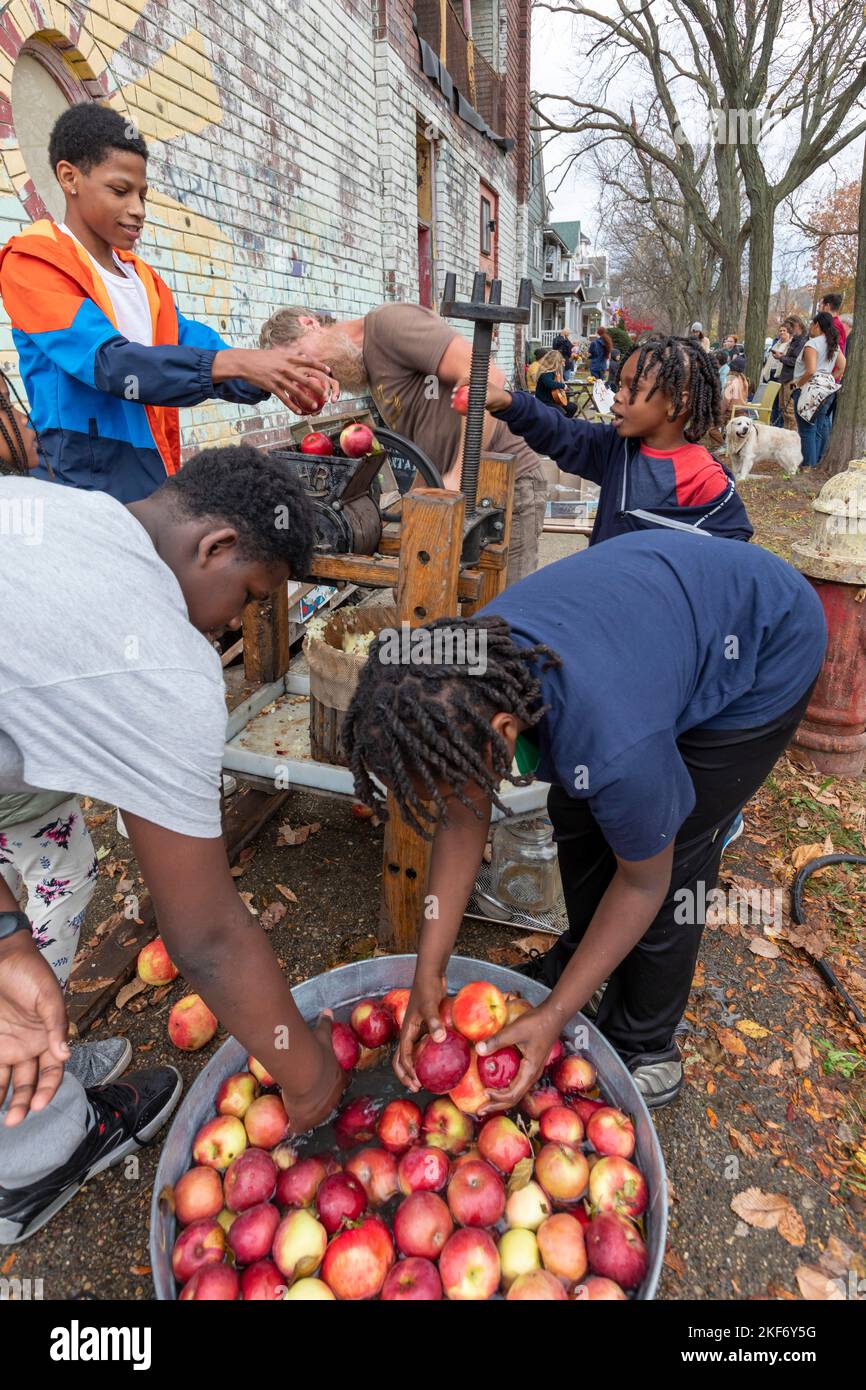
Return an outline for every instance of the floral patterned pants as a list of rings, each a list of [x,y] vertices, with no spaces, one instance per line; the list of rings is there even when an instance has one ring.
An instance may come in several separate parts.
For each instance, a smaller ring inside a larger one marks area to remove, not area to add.
[[[0,831],[0,873],[30,918],[34,940],[64,989],[75,957],[85,911],[93,892],[98,868],[93,846],[78,799],[73,796],[42,816]]]

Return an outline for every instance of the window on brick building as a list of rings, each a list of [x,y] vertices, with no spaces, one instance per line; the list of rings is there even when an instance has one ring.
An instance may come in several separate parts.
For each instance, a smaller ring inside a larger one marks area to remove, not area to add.
[[[67,54],[48,39],[30,38],[22,47],[15,61],[11,85],[12,118],[21,156],[42,206],[31,210],[31,215],[44,215],[43,208],[56,220],[62,220],[65,206],[64,199],[46,156],[50,133],[57,119],[70,105],[88,100],[88,92],[73,75],[71,63],[63,60],[78,53],[67,46]]]
[[[489,279],[495,278],[498,272],[498,216],[499,204],[498,195],[483,181],[480,186],[479,219],[479,268],[485,271]]]

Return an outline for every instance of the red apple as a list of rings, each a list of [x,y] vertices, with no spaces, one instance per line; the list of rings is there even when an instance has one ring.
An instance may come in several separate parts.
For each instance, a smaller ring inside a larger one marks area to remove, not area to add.
[[[266,1258],[271,1252],[275,1234],[280,1222],[280,1214],[276,1206],[266,1201],[245,1210],[233,1223],[228,1233],[228,1244],[235,1256],[236,1262],[240,1265],[250,1265]]]
[[[410,996],[410,990],[405,988],[400,988],[389,991],[383,998],[382,1003],[393,1015],[398,1030],[402,1027]]]
[[[242,1119],[258,1092],[258,1084],[250,1072],[243,1072],[228,1077],[219,1087],[216,1097],[216,1109],[218,1114],[235,1116]]]
[[[385,1280],[380,1297],[380,1301],[438,1301],[442,1299],[442,1285],[436,1266],[427,1259],[413,1257],[399,1261],[391,1270]]]
[[[452,1159],[451,1166],[451,1172],[452,1174],[467,1163],[475,1161],[484,1161],[476,1144],[473,1144],[462,1153]]]
[[[417,1191],[438,1191],[445,1187],[448,1180],[450,1169],[450,1162],[446,1153],[440,1148],[419,1145],[412,1148],[401,1156],[398,1167],[398,1185],[401,1192],[407,1195]]]
[[[511,1286],[507,1295],[507,1301],[560,1301],[567,1300],[567,1295],[561,1281],[545,1270],[537,1270],[519,1276]]]
[[[247,1069],[251,1072],[258,1082],[260,1086],[267,1089],[276,1087],[278,1083],[262,1064],[250,1055],[247,1060]]]
[[[274,1194],[277,1178],[277,1169],[270,1155],[259,1148],[249,1148],[235,1158],[226,1171],[224,1181],[224,1193],[225,1207],[237,1214],[253,1206],[270,1201]]]
[[[472,1051],[468,1042],[461,1034],[453,1030],[446,1030],[444,1041],[436,1042],[428,1035],[422,1038],[415,1051],[413,1062],[417,1077],[425,1089],[437,1095],[445,1095],[458,1086],[468,1070],[472,1059]]]
[[[184,1286],[179,1296],[179,1301],[236,1301],[239,1296],[239,1282],[237,1273],[226,1263],[204,1265],[200,1268]]]
[[[586,1131],[591,1116],[599,1110],[608,1108],[605,1101],[581,1096],[579,1094],[565,1098],[564,1103],[574,1110],[581,1120]]]
[[[302,454],[315,456],[328,457],[333,454],[333,447],[331,441],[327,435],[321,432],[313,431],[304,436],[299,447]]]
[[[537,1237],[539,1250],[544,1268],[570,1286],[586,1275],[587,1265],[583,1227],[570,1213],[562,1212],[551,1216],[538,1228]]]
[[[481,1082],[486,1087],[498,1090],[503,1090],[510,1086],[520,1068],[521,1056],[516,1047],[508,1046],[489,1054],[478,1055],[477,1062],[478,1071]]]
[[[398,1190],[397,1173],[397,1162],[393,1155],[385,1150],[375,1147],[365,1147],[348,1159],[345,1166],[345,1171],[356,1177],[363,1187],[370,1205],[379,1206],[387,1202]]]
[[[460,1154],[472,1140],[474,1128],[471,1118],[465,1114],[447,1097],[441,1097],[429,1103],[424,1112],[422,1123],[422,1133],[427,1144],[441,1148],[451,1154]]]
[[[315,1272],[322,1260],[327,1247],[328,1239],[324,1226],[308,1208],[300,1208],[288,1213],[277,1226],[273,1241],[272,1258],[280,1272],[288,1279],[305,1276]]]
[[[486,981],[475,981],[461,988],[455,999],[453,1009],[454,1027],[472,1042],[478,1042],[493,1036],[501,1030],[507,1022],[508,1010],[504,997],[496,986]]]
[[[563,1057],[553,1070],[552,1080],[555,1086],[564,1094],[584,1093],[592,1089],[596,1083],[596,1069],[588,1059],[574,1054]]]
[[[285,1279],[271,1259],[263,1259],[245,1268],[240,1275],[240,1286],[241,1298],[245,1301],[283,1301],[286,1291]]]
[[[388,1103],[379,1118],[378,1125],[378,1137],[384,1148],[395,1154],[402,1153],[418,1140],[421,1130],[422,1115],[419,1107],[412,1101],[400,1098]]]
[[[508,1025],[514,1022],[525,1014],[532,1011],[533,1005],[521,995],[516,993],[510,993],[506,996],[507,1018]]]
[[[350,1019],[351,1027],[364,1045],[371,1049],[381,1047],[391,1040],[395,1032],[395,1022],[393,1014],[379,1000],[367,999],[358,1003],[353,1010]]]
[[[634,1126],[630,1117],[616,1108],[606,1106],[594,1112],[587,1126],[587,1137],[597,1152],[603,1156],[617,1156],[628,1159],[633,1155],[635,1146]]]
[[[393,1236],[398,1249],[403,1255],[423,1257],[434,1261],[438,1258],[445,1243],[453,1231],[453,1220],[448,1207],[441,1197],[430,1191],[417,1191],[405,1199],[398,1208],[393,1220]]]
[[[186,1226],[193,1222],[217,1217],[223,1206],[222,1191],[222,1183],[218,1172],[211,1166],[196,1166],[184,1173],[174,1187],[175,1215],[179,1225]]]
[[[296,1149],[290,1140],[283,1140],[271,1150],[271,1157],[278,1171],[282,1172],[295,1165],[298,1160]]]
[[[329,1235],[333,1235],[346,1222],[352,1222],[361,1216],[367,1205],[367,1198],[365,1190],[358,1178],[351,1174],[342,1172],[325,1178],[318,1188],[316,1195],[316,1206],[319,1218]]]
[[[499,1286],[501,1272],[498,1251],[490,1234],[483,1230],[466,1228],[454,1232],[443,1248],[439,1262],[439,1270],[446,1298],[453,1301],[483,1301],[492,1298]]]
[[[615,1212],[603,1212],[593,1218],[585,1233],[586,1247],[589,1267],[593,1274],[613,1280],[625,1290],[636,1288],[645,1277],[648,1265],[648,1258],[645,1244],[633,1224],[624,1217]]]
[[[314,1202],[318,1188],[328,1174],[326,1163],[320,1155],[312,1155],[301,1159],[289,1169],[282,1171],[278,1174],[275,1198],[280,1207],[309,1207]]]
[[[564,1047],[561,1039],[557,1039],[552,1046],[545,1062],[545,1070],[550,1070],[560,1061],[564,1054]]]
[[[589,1177],[589,1166],[583,1153],[565,1144],[545,1144],[536,1157],[535,1176],[549,1197],[556,1203],[572,1203],[577,1201],[586,1190]]]
[[[150,985],[163,985],[171,982],[178,976],[179,972],[169,957],[162,939],[158,937],[140,950],[137,962],[137,973],[141,979]]]
[[[478,1138],[478,1148],[483,1158],[493,1165],[502,1173],[510,1175],[517,1163],[524,1159],[532,1157],[532,1147],[526,1134],[506,1115],[497,1115],[485,1122],[480,1131]]]
[[[393,1243],[388,1229],[382,1221],[375,1217],[367,1217],[358,1226],[344,1231],[333,1237],[327,1248],[320,1275],[339,1300],[355,1301],[374,1298],[381,1290],[385,1279],[394,1261]]]
[[[208,1264],[222,1262],[225,1254],[226,1235],[222,1227],[215,1219],[195,1221],[181,1231],[175,1242],[171,1259],[174,1276],[179,1283],[184,1284],[201,1268]]]
[[[562,1095],[551,1083],[541,1082],[529,1091],[523,1098],[520,1104],[520,1111],[530,1119],[539,1119],[546,1110],[562,1104]]]
[[[285,1301],[336,1301],[333,1293],[321,1279],[307,1277],[293,1282],[285,1295]]]
[[[466,416],[468,412],[469,396],[469,387],[467,383],[459,386],[452,392],[451,405],[454,410],[461,415]]]
[[[608,1156],[598,1160],[592,1168],[589,1177],[589,1199],[594,1212],[615,1211],[628,1218],[638,1218],[645,1212],[648,1202],[648,1191],[646,1181],[638,1169],[626,1159],[616,1156]]]
[[[334,1125],[334,1132],[339,1147],[348,1148],[368,1142],[375,1137],[379,1108],[378,1104],[371,1096],[360,1096],[349,1102],[338,1115]]]
[[[463,1112],[470,1115],[476,1114],[488,1104],[490,1099],[488,1093],[481,1080],[478,1072],[476,1056],[473,1054],[468,1068],[459,1083],[448,1092],[449,1096],[453,1103]]]
[[[447,1189],[448,1204],[455,1219],[461,1226],[488,1227],[495,1225],[504,1213],[506,1201],[505,1187],[500,1177],[487,1162],[477,1160],[462,1165],[452,1176]]]
[[[569,1107],[560,1105],[552,1107],[544,1111],[539,1120],[539,1130],[542,1140],[549,1143],[565,1144],[576,1148],[584,1139],[584,1126],[579,1116]]]
[[[454,1029],[453,1014],[453,1008],[455,996],[446,995],[442,998],[439,1008],[439,1014],[440,1020],[446,1029]]]
[[[340,446],[342,453],[351,458],[360,458],[373,451],[374,437],[372,430],[366,425],[359,423],[355,423],[345,427],[341,432],[339,438]]]
[[[207,1045],[216,1033],[218,1026],[217,1019],[198,994],[190,994],[178,1001],[170,1010],[168,1021],[168,1031],[171,1042],[180,1050],[195,1051]]]
[[[360,1042],[351,1028],[346,1024],[336,1021],[332,1023],[331,1036],[331,1042],[334,1053],[342,1069],[350,1072],[356,1065],[359,1059],[361,1050]]]
[[[571,1213],[579,1222],[584,1227],[588,1227],[592,1219],[586,1208],[585,1200],[580,1202],[571,1209]]]
[[[198,1132],[194,1140],[192,1153],[196,1163],[222,1171],[227,1169],[229,1165],[247,1146],[247,1135],[242,1121],[234,1116],[220,1116],[206,1123]]]
[[[267,1094],[259,1097],[252,1102],[244,1116],[244,1124],[250,1144],[266,1149],[272,1148],[285,1139],[288,1135],[289,1123],[288,1116],[279,1095]]]
[[[515,1228],[536,1231],[552,1211],[552,1205],[540,1185],[534,1181],[530,1181],[526,1185],[511,1192],[507,1199],[505,1215],[509,1228]]]
[[[611,1279],[590,1275],[584,1282],[574,1289],[572,1296],[575,1301],[624,1301],[627,1297],[622,1288]]]

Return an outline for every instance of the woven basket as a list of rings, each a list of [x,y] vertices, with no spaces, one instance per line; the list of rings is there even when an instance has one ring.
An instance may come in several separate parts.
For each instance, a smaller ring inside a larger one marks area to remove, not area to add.
[[[328,621],[321,638],[315,638],[308,634],[304,640],[304,651],[308,661],[310,686],[310,741],[312,757],[319,762],[346,765],[340,737],[343,720],[355,691],[360,673],[367,657],[343,652],[342,647],[343,637],[350,633],[377,632],[397,624],[396,606],[382,604],[336,611]]]

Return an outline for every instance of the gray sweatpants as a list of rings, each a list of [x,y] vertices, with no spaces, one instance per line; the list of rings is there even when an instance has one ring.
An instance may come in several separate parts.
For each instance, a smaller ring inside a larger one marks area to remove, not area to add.
[[[66,1071],[59,1089],[45,1110],[30,1114],[17,1126],[7,1129],[3,1123],[8,1104],[8,1097],[0,1112],[0,1187],[11,1189],[27,1186],[44,1178],[67,1161],[84,1139],[91,1117],[91,1111],[85,1089]],[[0,1225],[0,1245],[3,1238]]]
[[[535,572],[538,566],[539,540],[542,531],[547,493],[547,484],[540,461],[537,466],[516,477],[506,583],[510,585]]]

